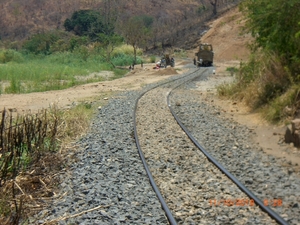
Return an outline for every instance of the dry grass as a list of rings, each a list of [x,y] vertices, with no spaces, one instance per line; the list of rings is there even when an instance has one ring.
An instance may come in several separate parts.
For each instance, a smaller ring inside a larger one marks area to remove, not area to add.
[[[234,83],[220,85],[217,89],[219,95],[224,96],[240,101],[242,101],[248,106],[254,110],[261,110],[264,116],[268,121],[275,122],[283,121],[287,118],[287,114],[285,108],[288,107],[292,108],[294,116],[296,115],[298,104],[295,98],[297,90],[293,91],[294,88],[290,85],[294,82],[289,74],[282,64],[279,57],[270,52],[258,52],[246,63],[245,63],[239,68],[239,72]]]
[[[39,160],[35,161],[19,172],[16,176],[6,180],[0,188],[0,224],[4,225],[15,224],[26,223],[27,218],[35,214],[40,211],[55,199],[60,197],[56,193],[60,181],[59,176],[67,165],[66,157],[71,150],[74,152],[77,148],[74,144],[74,141],[87,132],[90,126],[90,122],[95,109],[91,103],[84,102],[71,109],[63,111],[54,106],[47,112],[58,120],[56,127],[57,131],[55,137],[55,145],[59,147],[57,151],[45,151],[41,152]]]

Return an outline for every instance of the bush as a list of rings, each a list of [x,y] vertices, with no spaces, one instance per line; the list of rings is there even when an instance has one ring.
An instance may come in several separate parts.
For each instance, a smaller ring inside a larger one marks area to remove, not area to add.
[[[156,61],[156,57],[154,56],[150,56],[150,63],[155,63]]]
[[[235,67],[229,67],[225,69],[227,70],[226,71],[230,72],[231,76],[232,76],[238,72],[239,70]]]
[[[88,37],[78,37],[73,34],[67,32],[57,31],[51,31],[49,32],[40,34],[36,34],[32,36],[29,40],[25,41],[23,48],[24,49],[28,52],[36,54],[42,54],[47,55],[51,54],[55,52],[71,51],[73,50],[81,45],[87,45],[90,41]]]
[[[112,59],[112,63],[117,66],[127,66],[131,65],[134,61],[134,56],[130,55],[121,54],[113,58]]]
[[[42,54],[47,55],[51,54],[50,48],[52,44],[56,42],[59,38],[58,36],[51,32],[52,33],[46,33],[36,34],[34,35],[28,40],[24,43],[23,48],[32,53],[37,54]]]
[[[115,49],[112,54],[112,57],[116,57],[120,55],[132,55],[132,57],[134,53],[133,51],[133,47],[130,45],[123,44],[125,45],[122,45],[116,48]],[[143,55],[143,53],[142,49],[139,49],[138,47],[137,51],[137,55],[139,56]]]
[[[21,53],[18,52],[14,50],[10,49],[6,50],[5,50],[1,52],[0,53],[0,63],[15,62],[19,63],[24,61],[24,59]]]

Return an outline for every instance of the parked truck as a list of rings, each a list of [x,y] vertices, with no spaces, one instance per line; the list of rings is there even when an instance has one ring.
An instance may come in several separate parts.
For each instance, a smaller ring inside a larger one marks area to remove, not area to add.
[[[211,44],[203,43],[201,43],[199,47],[199,49],[197,53],[195,53],[195,55],[194,64],[198,66],[196,67],[208,67],[213,65],[213,59],[214,55],[213,48]]]

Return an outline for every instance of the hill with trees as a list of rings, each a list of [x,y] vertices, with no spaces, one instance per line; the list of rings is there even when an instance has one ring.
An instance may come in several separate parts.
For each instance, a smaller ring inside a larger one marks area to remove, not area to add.
[[[1,13],[0,16],[0,38],[3,40],[17,41],[26,39],[31,36],[39,33],[43,33],[55,30],[64,30],[65,21],[73,15],[76,11],[85,10],[92,10],[102,15],[103,24],[114,23],[124,23],[134,16],[146,16],[151,17],[153,21],[151,25],[152,29],[152,44],[159,42],[176,45],[178,41],[188,35],[194,34],[199,35],[206,19],[213,17],[223,10],[228,9],[237,4],[240,0],[168,0],[164,1],[152,0],[132,0],[128,1],[114,0],[50,0],[46,1],[36,0],[30,0],[26,1],[18,0],[2,0],[0,4]],[[122,32],[117,29],[117,33]],[[120,28],[121,26],[115,26]]]
[[[220,94],[227,95],[246,102],[254,110],[261,110],[269,121],[276,122],[281,122],[287,119],[300,118],[300,33],[300,2],[297,0],[273,0],[275,1],[261,0],[255,1],[249,0],[245,0],[240,4],[240,9],[247,20],[244,28],[244,32],[249,33],[253,36],[254,40],[250,46],[252,54],[248,61],[240,64],[238,79],[234,85],[229,85],[225,88],[220,88]]]

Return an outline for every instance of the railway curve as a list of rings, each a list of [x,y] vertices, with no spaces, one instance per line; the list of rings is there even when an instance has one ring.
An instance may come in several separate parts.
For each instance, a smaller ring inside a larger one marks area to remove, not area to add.
[[[300,224],[300,211],[299,207],[300,195],[300,177],[298,173],[292,169],[284,167],[285,161],[266,154],[251,139],[252,131],[245,127],[240,125],[232,120],[224,119],[221,109],[210,103],[210,101],[207,96],[201,95],[207,90],[201,89],[201,79],[199,79],[181,86],[171,94],[170,101],[172,106],[172,110],[177,116],[183,125],[191,134],[195,141],[201,144],[212,157],[225,166],[228,172],[241,181],[241,185],[246,188],[261,200],[259,204],[263,206],[268,206],[266,210],[271,210],[275,213],[272,217],[277,217],[279,224]]]
[[[157,186],[175,218],[178,224],[267,224],[277,224],[267,214],[263,212],[256,206],[252,204],[253,200],[248,198],[245,194],[212,164],[207,159],[207,157],[200,153],[194,145],[181,129],[174,119],[168,108],[167,100],[168,96],[172,89],[179,85],[178,82],[184,83],[179,81],[164,84],[151,90],[146,93],[139,99],[136,114],[136,134],[138,134],[138,142],[152,174]],[[249,203],[247,207],[226,207],[215,204],[219,199],[239,199]],[[191,72],[195,76],[190,76],[189,79],[206,76],[210,71],[199,70]]]

